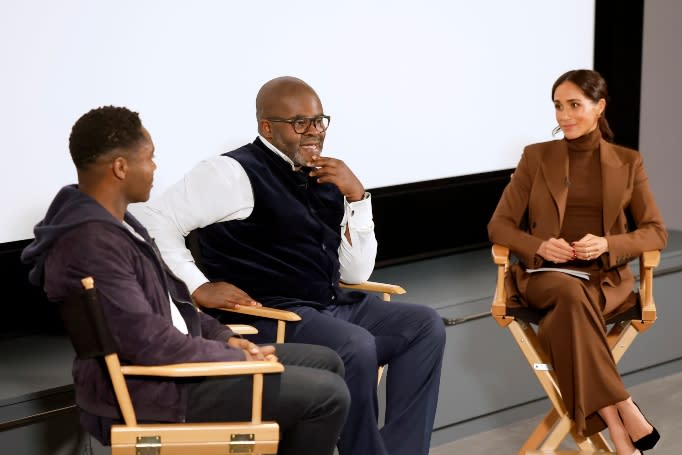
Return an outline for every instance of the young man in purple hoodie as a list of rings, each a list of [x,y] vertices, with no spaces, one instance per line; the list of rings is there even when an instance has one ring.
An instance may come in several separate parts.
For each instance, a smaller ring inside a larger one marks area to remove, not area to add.
[[[149,199],[155,169],[153,141],[136,113],[124,107],[105,106],[89,111],[74,124],[69,141],[70,153],[78,173],[78,184],[63,187],[54,198],[45,217],[34,229],[35,239],[23,252],[22,261],[33,264],[29,277],[32,283],[43,287],[49,300],[58,302],[80,287],[80,278],[94,276],[100,303],[112,333],[120,348],[121,362],[151,365],[169,363],[277,359],[286,365],[281,375],[266,375],[264,394],[264,418],[278,421],[282,432],[279,454],[309,453],[332,454],[349,407],[349,394],[343,379],[343,363],[333,350],[318,346],[288,344],[275,346],[258,346],[238,337],[215,319],[197,310],[184,283],[168,270],[147,231],[127,210],[129,204]],[[245,420],[250,414],[250,378],[216,377],[179,381],[129,378],[127,382],[139,420],[175,422]],[[102,365],[96,360],[75,360],[73,367],[75,392],[83,426],[104,444],[108,444],[110,425],[122,419],[110,383]]]

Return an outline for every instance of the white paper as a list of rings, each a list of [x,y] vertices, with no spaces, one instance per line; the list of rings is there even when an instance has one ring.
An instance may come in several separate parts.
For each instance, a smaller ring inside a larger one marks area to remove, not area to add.
[[[527,274],[528,273],[542,272],[549,271],[560,272],[586,280],[589,280],[589,273],[587,272],[564,268],[542,267],[543,268],[531,269],[526,269]]]

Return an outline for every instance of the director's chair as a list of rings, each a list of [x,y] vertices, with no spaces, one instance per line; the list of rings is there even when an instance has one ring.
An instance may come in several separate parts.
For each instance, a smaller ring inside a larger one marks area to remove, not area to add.
[[[267,361],[208,362],[150,366],[120,365],[116,342],[110,331],[98,302],[93,278],[87,277],[82,280],[83,290],[75,293],[60,303],[60,311],[66,330],[79,359],[102,358],[107,369],[124,423],[112,425],[110,434],[112,455],[177,455],[190,453],[198,455],[214,455],[230,453],[247,453],[253,455],[276,455],[279,442],[279,425],[275,422],[262,421],[263,374],[283,372],[283,364]],[[124,376],[143,376],[165,378],[178,378],[232,375],[253,375],[252,415],[250,421],[239,422],[183,423],[138,423],[134,408]]]
[[[595,453],[614,453],[609,443],[601,432],[586,438],[577,434],[574,423],[569,417],[562,399],[554,372],[546,354],[541,349],[536,333],[536,327],[542,315],[527,308],[508,306],[505,285],[505,279],[509,266],[509,248],[495,243],[492,247],[492,257],[497,269],[497,281],[491,311],[493,317],[500,326],[508,328],[540,383],[553,406],[536,427],[519,451],[517,455],[544,454]],[[647,251],[639,258],[640,276],[637,305],[627,312],[606,321],[611,327],[606,335],[616,364],[620,360],[638,334],[648,330],[656,320],[656,309],[653,296],[653,269],[660,263],[660,251]],[[580,451],[558,451],[559,445],[570,434]]]

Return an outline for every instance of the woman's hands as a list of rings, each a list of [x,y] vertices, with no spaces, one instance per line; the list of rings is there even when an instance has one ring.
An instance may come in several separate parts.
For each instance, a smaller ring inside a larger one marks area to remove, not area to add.
[[[557,263],[564,263],[569,261],[575,259],[575,253],[573,247],[563,239],[551,238],[542,243],[538,249],[537,254],[544,258],[545,260]]]
[[[574,259],[587,260],[592,260],[597,258],[608,251],[608,240],[604,237],[600,237],[590,234],[586,234],[583,238],[570,244],[563,239],[551,238],[543,242],[538,249],[537,254],[546,260],[556,263],[564,263]]]
[[[608,251],[608,240],[604,237],[599,237],[591,234],[587,234],[581,239],[572,243],[573,248],[575,252],[575,256],[577,259],[588,260],[596,259],[604,253]]]

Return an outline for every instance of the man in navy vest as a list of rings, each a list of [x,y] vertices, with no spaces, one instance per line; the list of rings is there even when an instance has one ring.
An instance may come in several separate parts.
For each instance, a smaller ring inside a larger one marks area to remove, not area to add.
[[[373,270],[377,246],[372,217],[371,196],[343,161],[321,155],[330,117],[325,114],[316,92],[304,81],[291,77],[279,77],[264,84],[256,97],[257,139],[235,150],[200,162],[181,180],[137,213],[154,238],[170,268],[188,284],[195,302],[206,309],[244,305],[261,305],[295,311],[303,320],[287,327],[287,341],[320,344],[334,349],[344,361],[346,382],[351,393],[351,408],[338,444],[340,455],[428,454],[436,408],[445,335],[442,319],[429,307],[407,303],[385,302],[375,295],[339,289],[339,280],[354,284],[368,279]],[[388,364],[385,425],[379,430],[376,379],[377,365]],[[194,263],[183,238],[197,229],[201,253],[200,268]],[[255,323],[265,339],[274,339],[275,323],[262,320]]]

